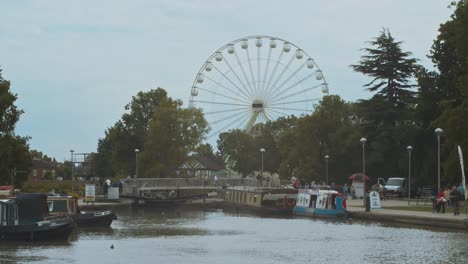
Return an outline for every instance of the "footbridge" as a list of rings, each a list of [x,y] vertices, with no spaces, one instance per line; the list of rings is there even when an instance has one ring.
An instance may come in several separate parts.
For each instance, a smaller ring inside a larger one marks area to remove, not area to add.
[[[121,196],[129,198],[140,199],[138,198],[159,200],[172,199],[203,195],[207,192],[211,192],[229,186],[260,186],[271,185],[271,183],[262,182],[251,178],[219,178],[216,182],[212,179],[203,181],[203,178],[139,178],[135,179],[127,179],[123,180],[122,192]]]

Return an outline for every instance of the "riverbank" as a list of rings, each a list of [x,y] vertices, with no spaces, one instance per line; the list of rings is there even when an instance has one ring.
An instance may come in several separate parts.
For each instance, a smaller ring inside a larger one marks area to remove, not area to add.
[[[453,215],[453,213],[440,213],[432,212],[431,207],[426,207],[428,211],[412,210],[410,205],[409,207],[407,201],[391,200],[387,200],[381,201],[381,205],[382,209],[375,209],[370,212],[365,212],[363,205],[363,199],[359,200],[347,200],[348,209],[351,213],[351,217],[354,219],[360,219],[381,222],[405,224],[435,228],[443,228],[463,230],[468,231],[467,224],[468,224],[466,210],[460,210],[461,214],[459,215]]]

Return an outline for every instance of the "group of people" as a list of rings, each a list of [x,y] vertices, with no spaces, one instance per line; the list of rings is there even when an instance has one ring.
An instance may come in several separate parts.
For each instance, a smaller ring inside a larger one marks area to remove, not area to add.
[[[465,199],[465,191],[462,184],[460,184],[458,188],[454,185],[450,190],[449,186],[444,189],[440,188],[436,198],[435,201],[435,208],[438,214],[442,209],[442,213],[445,213],[445,207],[448,206],[452,207],[454,215],[459,215],[460,201],[466,200]]]

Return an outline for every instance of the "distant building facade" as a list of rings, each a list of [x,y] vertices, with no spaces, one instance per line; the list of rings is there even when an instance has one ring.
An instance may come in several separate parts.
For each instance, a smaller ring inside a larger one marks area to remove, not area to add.
[[[57,166],[57,162],[52,162],[38,158],[33,158],[32,163],[32,167],[30,172],[28,175],[28,180],[31,181],[38,181],[43,180],[46,175],[50,173],[51,177],[55,180],[55,174]]]

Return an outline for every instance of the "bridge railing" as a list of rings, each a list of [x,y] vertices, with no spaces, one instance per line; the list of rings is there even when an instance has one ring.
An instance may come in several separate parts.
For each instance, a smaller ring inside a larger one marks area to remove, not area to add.
[[[259,186],[278,187],[273,182],[267,181],[258,181],[257,179],[247,178],[219,178],[216,183],[213,179],[206,179],[204,184],[202,178],[140,178],[136,179],[124,179],[123,184],[122,195],[139,197],[140,190],[149,190],[153,188],[161,188],[174,189],[192,187],[207,187],[234,186]]]

